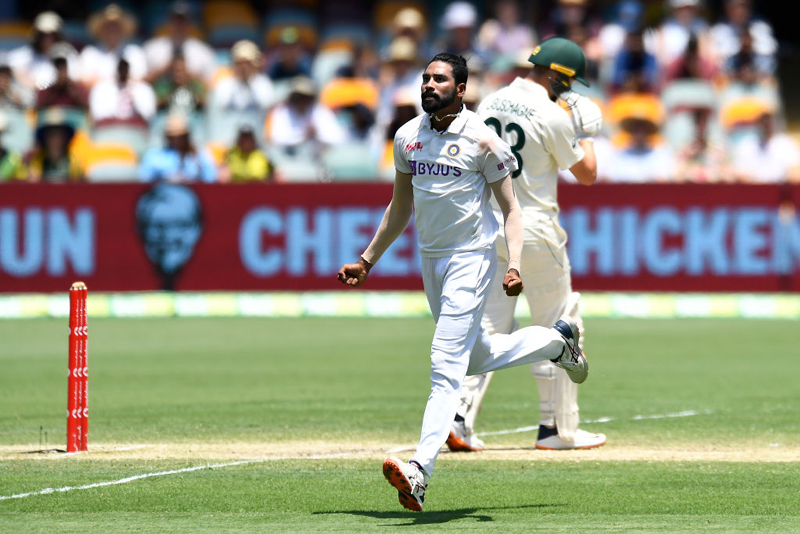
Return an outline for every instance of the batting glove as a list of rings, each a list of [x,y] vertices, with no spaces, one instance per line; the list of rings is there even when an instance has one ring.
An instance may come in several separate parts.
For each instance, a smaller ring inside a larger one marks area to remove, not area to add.
[[[589,98],[572,91],[568,91],[560,96],[565,101],[570,112],[576,137],[579,140],[592,138],[596,135],[601,132],[603,124],[602,112],[599,106]]]

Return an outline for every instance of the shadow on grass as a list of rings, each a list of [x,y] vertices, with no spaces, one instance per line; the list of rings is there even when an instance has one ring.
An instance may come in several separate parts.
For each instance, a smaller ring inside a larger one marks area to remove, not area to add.
[[[326,512],[314,512],[314,515],[342,514],[382,519],[409,519],[413,521],[408,522],[378,525],[387,527],[410,526],[433,524],[440,524],[462,519],[473,519],[479,522],[490,522],[495,520],[488,512],[495,510],[507,510],[531,508],[546,508],[564,506],[564,504],[532,504],[526,505],[501,507],[469,508],[428,512],[394,511],[390,512],[368,511],[359,510]]]

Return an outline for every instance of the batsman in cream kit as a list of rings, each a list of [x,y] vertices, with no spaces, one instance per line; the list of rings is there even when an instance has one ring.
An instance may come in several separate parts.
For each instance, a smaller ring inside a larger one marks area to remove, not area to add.
[[[464,377],[546,360],[562,367],[577,384],[585,380],[589,369],[579,346],[578,325],[568,315],[557,320],[552,327],[531,326],[508,333],[488,333],[481,321],[491,287],[500,282],[507,296],[517,296],[523,289],[519,274],[523,232],[520,207],[513,190],[511,174],[517,170],[517,160],[508,144],[462,104],[468,73],[464,57],[438,53],[428,65],[422,77],[422,106],[425,113],[402,125],[394,138],[395,178],[393,196],[373,239],[356,263],[342,265],[337,279],[353,288],[364,283],[372,266],[408,225],[413,211],[418,232],[424,290],[436,325],[430,351],[431,389],[423,416],[421,436],[414,454],[407,463],[394,457],[384,460],[383,475],[398,492],[399,503],[410,510],[421,511],[429,480],[441,447],[446,443],[460,400]],[[497,265],[496,240],[500,224],[493,214],[493,196],[502,215],[507,257],[496,278]]]

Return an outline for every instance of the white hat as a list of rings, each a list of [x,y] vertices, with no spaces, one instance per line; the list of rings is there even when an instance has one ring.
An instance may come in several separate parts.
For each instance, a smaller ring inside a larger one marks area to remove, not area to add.
[[[241,60],[249,61],[255,63],[259,61],[261,57],[261,53],[258,47],[254,42],[247,40],[240,40],[233,45],[231,49],[231,56],[234,61]]]
[[[57,13],[51,11],[47,11],[39,14],[34,21],[34,29],[42,33],[52,33],[59,32],[63,26],[63,22],[61,18]]]
[[[443,29],[448,30],[461,27],[473,27],[477,21],[477,12],[475,6],[469,2],[461,1],[457,1],[448,5],[442,19],[442,25]]]
[[[675,9],[679,8],[684,7],[698,6],[700,4],[700,0],[669,0],[669,4],[671,8]]]

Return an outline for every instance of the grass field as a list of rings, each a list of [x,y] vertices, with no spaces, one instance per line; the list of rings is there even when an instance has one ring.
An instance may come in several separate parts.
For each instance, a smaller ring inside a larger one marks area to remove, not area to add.
[[[0,532],[81,531],[381,531],[408,528],[485,531],[800,532],[800,393],[797,325],[784,320],[587,320],[586,348],[590,359],[590,377],[580,390],[583,427],[608,434],[608,445],[591,451],[548,452],[533,449],[539,404],[534,381],[525,367],[496,374],[478,422],[488,450],[474,455],[442,453],[429,489],[423,514],[406,513],[380,472],[381,461],[391,449],[406,460],[417,439],[428,390],[430,319],[114,319],[90,321],[90,452],[76,455],[27,452],[65,446],[66,328],[64,320],[0,321]]]

